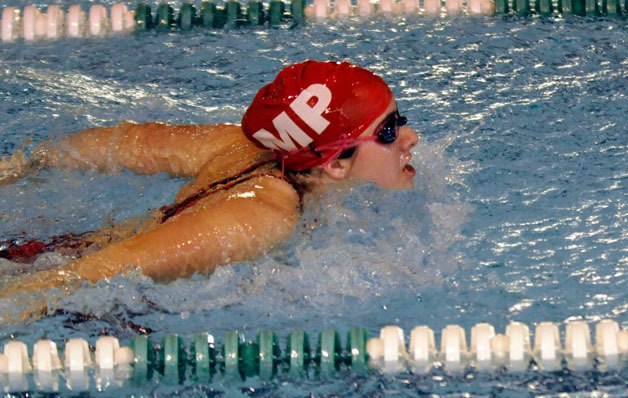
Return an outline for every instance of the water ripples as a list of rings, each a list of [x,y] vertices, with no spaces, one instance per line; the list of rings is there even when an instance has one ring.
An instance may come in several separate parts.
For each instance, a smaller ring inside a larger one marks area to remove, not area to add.
[[[390,84],[410,125],[423,135],[412,162],[418,171],[415,191],[384,194],[369,186],[331,195],[305,215],[302,224],[319,225],[317,230],[300,229],[286,247],[253,262],[218,270],[212,277],[197,277],[161,286],[141,277],[119,278],[66,298],[64,309],[154,325],[160,333],[206,330],[209,324],[216,333],[233,328],[319,328],[361,324],[374,331],[385,323],[397,323],[407,329],[424,322],[436,330],[452,322],[468,327],[484,319],[501,328],[512,319],[528,322],[613,318],[626,327],[628,320],[628,278],[626,180],[628,88],[626,29],[620,20],[508,21],[492,18],[438,20],[381,19],[312,25],[298,30],[271,29],[141,35],[137,37],[0,46],[0,123],[5,154],[20,146],[26,131],[36,131],[36,140],[97,124],[114,123],[124,119],[196,123],[237,122],[258,88],[272,79],[280,67],[308,58],[355,61],[381,74]],[[80,214],[88,225],[98,224],[116,202],[120,214],[145,211],[163,198],[151,188],[164,182],[160,176],[148,181],[122,175],[124,195],[109,178],[93,180],[116,193],[102,201],[84,197],[48,209],[47,217],[58,219],[60,225],[74,225],[72,214]],[[1,189],[3,211],[17,214],[16,221],[2,219],[4,233],[14,233],[37,205],[34,192],[25,199],[14,189],[32,189],[32,182]],[[47,333],[67,337],[77,326],[68,326],[67,316],[59,315],[18,331],[25,335]],[[523,391],[553,391],[537,379],[510,387]],[[152,204],[136,204],[137,192],[151,191]],[[115,332],[128,333],[122,326],[108,324]],[[73,175],[80,183],[93,178]],[[391,391],[406,391],[393,383]],[[76,201],[91,203],[88,210]],[[85,330],[99,329],[90,323]]]

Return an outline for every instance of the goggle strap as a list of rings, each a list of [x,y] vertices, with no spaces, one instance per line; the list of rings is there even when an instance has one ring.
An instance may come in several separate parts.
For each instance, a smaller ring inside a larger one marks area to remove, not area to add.
[[[333,155],[323,163],[320,167],[324,167],[328,164],[335,160],[340,156],[342,152],[346,150],[357,146],[362,143],[376,140],[378,136],[372,135],[367,137],[352,139],[345,139],[321,146],[317,148],[319,150],[336,149]]]

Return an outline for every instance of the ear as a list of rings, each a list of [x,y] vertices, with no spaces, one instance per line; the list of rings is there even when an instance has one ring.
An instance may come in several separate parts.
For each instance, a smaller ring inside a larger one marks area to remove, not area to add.
[[[323,173],[329,177],[335,180],[341,180],[345,179],[348,175],[351,167],[350,159],[336,159],[326,164],[322,169]]]

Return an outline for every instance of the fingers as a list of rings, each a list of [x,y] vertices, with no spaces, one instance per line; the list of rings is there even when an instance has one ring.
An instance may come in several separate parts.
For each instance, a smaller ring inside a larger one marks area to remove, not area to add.
[[[22,177],[27,164],[23,151],[19,150],[14,154],[9,156],[5,156],[0,159],[0,185],[6,185],[14,182]]]
[[[7,185],[12,183],[39,169],[39,167],[43,164],[44,154],[36,151],[30,158],[26,156],[23,150],[18,150],[12,155],[5,156],[0,159],[0,185]]]

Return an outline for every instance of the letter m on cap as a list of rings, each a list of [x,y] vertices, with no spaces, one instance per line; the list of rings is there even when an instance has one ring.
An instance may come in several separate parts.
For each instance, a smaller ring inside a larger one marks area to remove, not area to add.
[[[325,86],[321,84],[312,84],[300,93],[290,105],[295,114],[317,134],[321,134],[329,124],[329,121],[322,116],[323,112],[326,110],[332,99],[331,91]],[[308,145],[314,140],[305,132],[283,111],[278,116],[273,119],[273,124],[279,136],[278,138],[266,129],[261,129],[251,136],[257,140],[263,145],[268,148],[274,150],[292,151],[298,149],[295,143],[299,145],[299,149]],[[316,98],[316,102],[310,107],[311,98]]]

